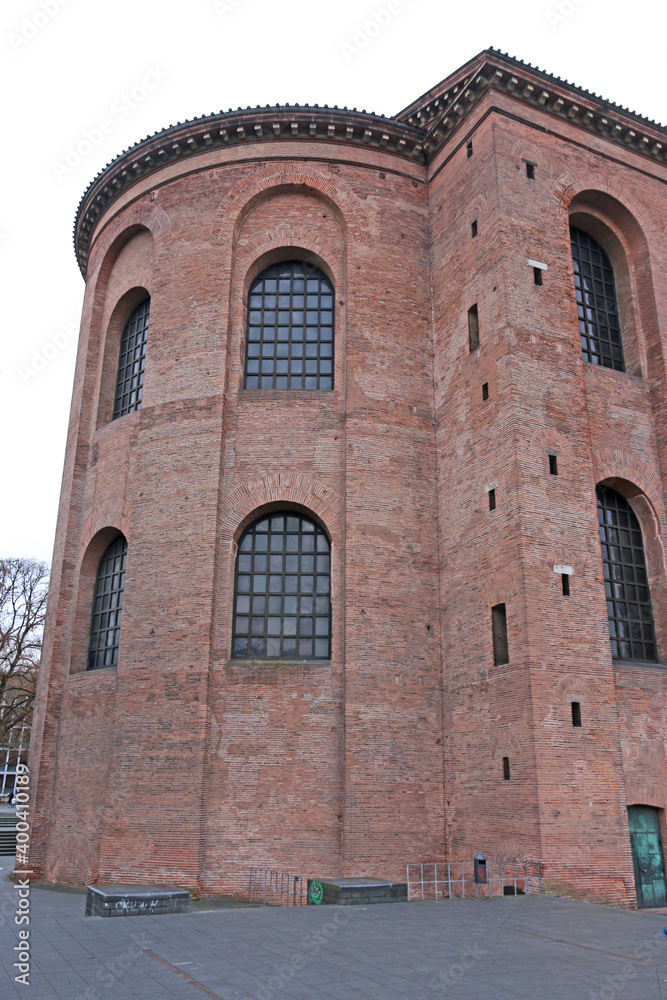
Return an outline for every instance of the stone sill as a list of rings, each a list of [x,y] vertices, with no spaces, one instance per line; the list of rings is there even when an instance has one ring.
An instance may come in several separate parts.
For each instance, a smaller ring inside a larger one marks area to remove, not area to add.
[[[639,661],[633,660],[612,658],[612,661],[614,669],[621,669],[625,667],[629,667],[634,669],[667,670],[667,665],[660,662],[646,661]]]
[[[605,373],[605,377],[615,377],[618,379],[623,380],[640,388],[643,386],[643,376],[641,371],[632,372],[627,370],[621,371],[601,365],[597,365],[588,361],[583,361],[584,367],[586,371],[594,371],[600,373]]]
[[[91,669],[87,669],[72,671],[68,674],[69,679],[80,677],[89,677],[96,674],[105,674],[109,672],[115,672],[118,668],[115,666],[109,666],[107,667],[99,667]]]
[[[331,660],[261,660],[229,659],[223,667],[228,681],[245,684],[308,684],[319,685],[330,680],[331,673]]]
[[[279,389],[273,388],[255,389],[238,388],[238,401],[256,401],[262,398],[269,401],[282,400],[299,400],[308,399],[324,401],[329,401],[336,396],[336,388],[328,390],[319,389],[315,390],[297,389]]]

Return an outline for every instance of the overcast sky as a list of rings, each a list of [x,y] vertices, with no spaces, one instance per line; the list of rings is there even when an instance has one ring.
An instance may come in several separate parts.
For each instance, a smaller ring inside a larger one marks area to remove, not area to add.
[[[658,121],[667,121],[664,79],[664,33],[655,22],[661,6],[653,0],[514,0],[447,3],[442,0],[338,0],[334,4],[313,0],[190,0],[186,3],[150,0],[3,0],[0,33],[3,115],[0,263],[3,280],[0,373],[0,415],[2,434],[2,487],[0,491],[0,555],[51,559],[68,421],[83,284],[72,249],[72,227],[77,204],[90,180],[118,152],[158,129],[203,113],[268,103],[329,103],[393,115],[485,47],[496,47]],[[90,151],[76,163],[67,149],[92,135],[103,118],[109,125]],[[383,27],[365,27],[376,15]]]

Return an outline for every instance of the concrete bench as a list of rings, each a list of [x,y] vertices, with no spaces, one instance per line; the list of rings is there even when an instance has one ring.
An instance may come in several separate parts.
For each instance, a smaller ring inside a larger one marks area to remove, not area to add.
[[[106,917],[117,916],[153,915],[188,912],[190,896],[188,892],[168,885],[113,885],[109,886],[88,886],[85,915]]]
[[[345,878],[308,879],[308,903],[313,903],[321,896],[320,903],[339,905],[366,905],[379,903],[402,902],[407,902],[407,883],[389,881],[384,879],[374,878],[349,877]],[[321,887],[321,894],[317,887],[318,883]]]

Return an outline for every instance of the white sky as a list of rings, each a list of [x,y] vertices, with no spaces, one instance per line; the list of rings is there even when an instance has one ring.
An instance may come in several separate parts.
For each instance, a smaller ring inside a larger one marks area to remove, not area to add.
[[[667,121],[664,79],[664,34],[658,23],[660,6],[655,0],[482,0],[446,3],[441,0],[338,0],[334,4],[308,0],[191,0],[187,3],[165,0],[4,0],[0,14],[0,92],[3,96],[2,197],[0,204],[0,273],[4,281],[0,335],[0,425],[1,431],[0,556],[23,556],[51,560],[76,352],[76,335],[84,287],[72,250],[72,225],[78,201],[92,177],[120,151],[159,128],[211,111],[270,103],[329,103],[393,115],[485,47],[492,45],[658,121]],[[75,166],[62,168],[67,150],[105,117],[110,123],[96,148]],[[377,11],[394,11],[381,31],[362,48],[358,33]],[[152,70],[159,81],[143,101],[130,108],[125,97]],[[54,336],[62,347],[47,349],[48,361],[41,354]]]

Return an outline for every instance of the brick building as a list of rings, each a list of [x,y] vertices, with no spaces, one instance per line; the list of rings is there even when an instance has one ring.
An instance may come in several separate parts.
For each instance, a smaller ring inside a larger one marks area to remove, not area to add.
[[[666,375],[667,347],[665,128],[492,49],[488,49],[393,118],[338,107],[274,106],[207,116],[157,132],[117,157],[88,187],[77,213],[74,242],[86,289],[31,756],[33,802],[32,867],[56,883],[167,881],[215,892],[242,886],[251,865],[319,875],[404,875],[406,862],[471,858],[540,858],[551,881],[629,905],[646,904],[665,898],[661,838],[667,801]]]

